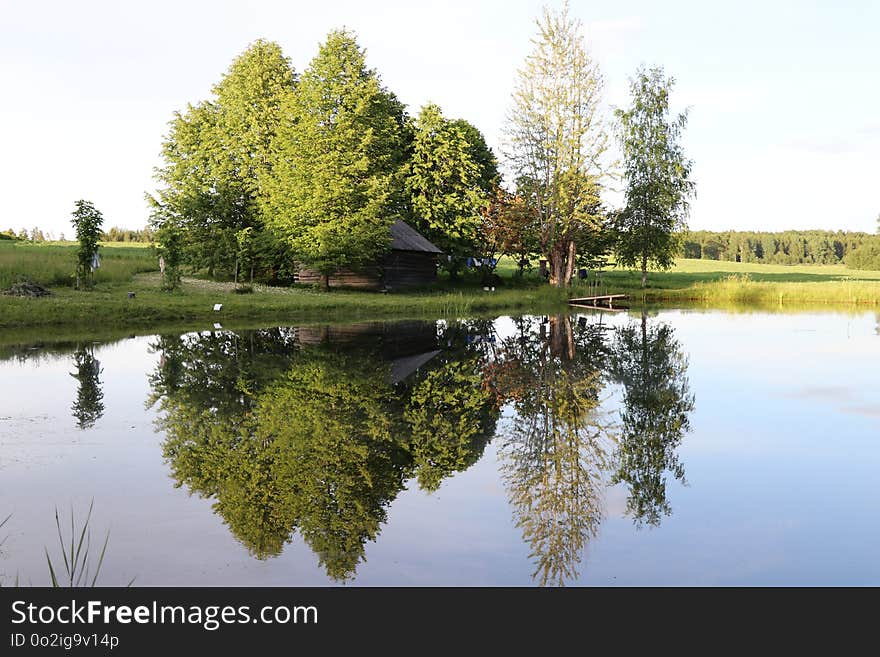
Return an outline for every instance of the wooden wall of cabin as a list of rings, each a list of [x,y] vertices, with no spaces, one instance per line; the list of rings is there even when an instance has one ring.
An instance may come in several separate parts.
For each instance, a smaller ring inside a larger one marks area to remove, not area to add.
[[[380,289],[384,286],[392,289],[430,284],[436,281],[437,257],[434,253],[402,251],[391,251],[379,266],[367,267],[359,271],[340,269],[330,276],[329,283],[330,287],[345,287],[365,289]],[[323,278],[316,270],[300,269],[295,278],[295,282],[319,286],[323,284]]]
[[[390,289],[430,284],[436,281],[437,267],[437,254],[422,252],[398,251],[391,251],[383,263],[384,273],[384,284]]]

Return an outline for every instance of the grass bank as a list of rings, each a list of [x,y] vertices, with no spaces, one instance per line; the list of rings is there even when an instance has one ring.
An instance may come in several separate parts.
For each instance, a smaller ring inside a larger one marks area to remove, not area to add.
[[[108,245],[101,250],[102,263],[94,292],[76,292],[71,287],[75,247],[68,245],[33,245],[18,243],[0,243],[0,291],[23,275],[52,289],[53,297],[35,299],[0,296],[0,328],[75,327],[94,331],[97,323],[104,326],[145,327],[167,324],[197,326],[249,322],[326,322],[515,313],[548,313],[564,309],[568,296],[585,296],[593,292],[630,294],[631,304],[698,305],[706,307],[774,308],[859,307],[880,307],[880,272],[850,270],[843,266],[787,266],[681,259],[671,271],[649,274],[649,289],[641,290],[639,272],[611,269],[587,281],[577,281],[571,290],[550,289],[533,269],[521,281],[513,278],[513,261],[502,259],[498,272],[504,283],[488,293],[474,279],[455,286],[442,282],[436,289],[389,293],[334,290],[327,293],[310,289],[255,286],[253,294],[235,294],[232,284],[187,278],[179,292],[161,292],[156,263],[151,251],[140,246]],[[217,302],[223,305],[218,313],[212,309]]]
[[[53,288],[54,296],[40,299],[0,297],[0,328],[28,326],[91,325],[97,322],[112,325],[137,325],[190,322],[217,322],[253,320],[300,321],[306,320],[347,321],[370,319],[464,316],[496,312],[547,312],[564,308],[567,297],[566,291],[542,287],[484,291],[480,288],[455,291],[426,291],[383,294],[357,291],[338,291],[322,292],[308,289],[255,286],[253,294],[235,294],[233,284],[185,279],[181,289],[171,293],[160,291],[158,274],[137,275],[129,284],[99,284],[92,292],[78,292],[68,288]],[[222,304],[220,312],[212,309],[217,303]]]

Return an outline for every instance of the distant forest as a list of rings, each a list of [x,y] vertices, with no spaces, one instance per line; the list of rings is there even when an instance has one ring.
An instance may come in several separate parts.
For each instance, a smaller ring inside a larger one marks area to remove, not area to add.
[[[154,242],[154,232],[148,227],[137,229],[129,229],[114,226],[107,231],[102,231],[100,239],[104,242],[121,242],[150,243]],[[17,232],[11,228],[0,232],[0,240],[12,240],[25,241],[37,243],[68,240],[63,231],[57,237],[52,233],[35,227],[30,230],[23,228]],[[72,235],[70,239],[76,239]]]
[[[683,255],[687,258],[773,264],[844,264],[857,269],[880,269],[880,236],[859,232],[810,230],[804,231],[791,230],[782,232],[756,232],[728,231],[722,232],[690,231],[684,240]]]

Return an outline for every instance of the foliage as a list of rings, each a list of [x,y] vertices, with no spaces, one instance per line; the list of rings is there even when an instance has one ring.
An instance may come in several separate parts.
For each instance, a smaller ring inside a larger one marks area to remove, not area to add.
[[[101,240],[105,242],[138,243],[150,244],[154,238],[152,229],[148,227],[139,230],[135,230],[113,226],[107,231],[102,232]]]
[[[416,374],[393,377],[387,349],[436,353],[439,339],[433,324],[401,324],[382,332],[390,340],[384,349],[378,349],[370,325],[360,338],[355,330],[342,331],[347,338],[338,343],[322,328],[266,329],[238,334],[223,331],[161,338],[152,347],[161,354],[158,367],[150,378],[152,404],[160,405],[159,428],[165,431],[163,451],[178,485],[185,485],[193,492],[214,499],[214,508],[237,538],[259,559],[278,555],[294,531],[299,531],[333,580],[349,579],[364,556],[365,544],[378,536],[389,505],[414,473],[432,491],[443,478],[476,462],[494,431],[497,409],[494,395],[482,383],[482,362],[466,347],[455,346],[456,360],[434,359]],[[460,343],[451,333],[445,343]]]
[[[330,34],[302,76],[296,94],[287,96],[282,110],[286,119],[279,128],[272,176],[264,208],[267,220],[289,244],[297,260],[327,276],[338,268],[356,268],[374,261],[388,251],[390,240],[389,228],[395,219],[402,216],[402,175],[409,138],[402,105],[394,95],[383,87],[376,72],[366,67],[364,53],[350,33],[336,30]]]
[[[330,577],[337,580],[348,579],[363,558],[365,542],[375,540],[386,517],[386,507],[404,487],[407,458],[393,392],[385,376],[377,375],[376,364],[367,360],[346,358],[343,354],[321,351],[307,353],[262,399],[258,414],[261,435],[272,436],[277,443],[280,455],[273,472],[287,490],[296,492],[284,500],[286,514],[297,519],[300,533],[316,554]]]
[[[869,248],[876,238],[868,233],[847,231],[797,230],[789,230],[781,232],[743,231],[690,231],[684,239],[683,254],[686,258],[735,262],[795,265],[800,264],[840,264],[846,262],[857,262],[860,258],[857,253],[863,246]]]
[[[75,276],[77,289],[91,289],[94,285],[93,260],[97,255],[103,217],[90,201],[78,200],[72,216],[72,220],[79,245],[76,256],[77,260]]]
[[[445,118],[437,105],[429,104],[422,108],[414,124],[414,137],[406,185],[409,192],[417,228],[446,254],[447,260],[441,262],[454,276],[468,256],[472,256],[480,243],[481,214],[487,205],[492,188],[497,184],[498,176],[496,161],[483,136],[475,127],[463,120],[452,121]]]
[[[632,104],[629,109],[615,111],[623,156],[626,185],[626,207],[616,217],[616,228],[619,235],[616,251],[617,262],[624,266],[641,265],[643,288],[647,283],[647,268],[650,263],[664,270],[671,267],[680,244],[680,233],[685,229],[689,206],[688,199],[694,192],[694,183],[689,179],[692,163],[684,155],[679,139],[687,121],[687,111],[669,120],[669,97],[675,79],[665,77],[661,67],[647,70],[641,68],[630,82]]]
[[[861,246],[846,256],[846,264],[850,269],[871,270],[875,271],[880,270],[880,237],[872,237],[864,242]]]
[[[601,331],[574,329],[567,314],[550,317],[549,336],[540,328],[536,337],[534,321],[523,318],[517,320],[518,332],[504,341],[493,376],[503,397],[511,401],[516,412],[512,430],[505,438],[500,451],[502,474],[514,512],[515,520],[529,546],[536,566],[533,576],[540,585],[561,585],[576,577],[582,554],[589,540],[595,536],[602,519],[603,472],[607,467],[613,428],[598,410],[602,379],[599,367],[606,351]]]
[[[181,270],[184,258],[184,238],[182,230],[177,224],[169,221],[161,224],[155,230],[156,239],[155,252],[164,264],[164,272],[162,272],[162,288],[166,290],[174,290],[179,287],[181,280]]]
[[[237,235],[242,229],[264,230],[261,199],[265,194],[265,183],[271,172],[271,154],[277,129],[282,120],[282,106],[286,97],[293,93],[296,77],[293,68],[276,43],[257,40],[235,59],[224,77],[213,89],[213,99],[188,107],[184,113],[175,113],[162,148],[164,163],[155,173],[161,189],[149,198],[153,207],[153,228],[171,223],[178,227],[184,240],[184,260],[195,268],[206,268],[211,276],[221,273],[234,274],[237,270]],[[264,251],[266,259],[254,264],[267,272],[277,265],[278,252]]]
[[[535,227],[539,249],[550,264],[550,284],[566,287],[570,282],[580,253],[589,252],[592,234],[602,229],[603,217],[600,183],[605,174],[601,162],[607,147],[607,137],[601,116],[600,101],[602,78],[596,64],[588,54],[581,32],[581,22],[569,17],[567,4],[559,13],[546,10],[537,23],[539,33],[534,47],[518,77],[507,127],[508,151],[507,156],[518,183],[518,191],[533,209],[538,220]]]

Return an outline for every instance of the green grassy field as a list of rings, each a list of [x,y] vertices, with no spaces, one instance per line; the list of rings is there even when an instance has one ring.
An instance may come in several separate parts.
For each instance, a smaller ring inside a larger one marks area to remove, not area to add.
[[[843,307],[880,306],[880,272],[850,270],[842,266],[784,266],[681,259],[671,271],[649,274],[649,289],[641,290],[639,272],[610,268],[598,278],[575,282],[571,291],[549,288],[534,269],[521,280],[513,279],[514,265],[510,259],[503,259],[497,270],[503,281],[495,292],[485,291],[473,274],[454,284],[442,280],[435,288],[384,294],[373,292],[336,290],[325,292],[310,289],[255,286],[254,294],[235,294],[232,284],[186,278],[181,290],[170,293],[161,291],[154,255],[148,248],[117,243],[103,247],[94,292],[79,292],[71,289],[75,247],[66,244],[36,245],[0,242],[0,291],[22,276],[51,288],[53,297],[36,299],[0,296],[0,328],[105,324],[121,326],[150,326],[155,324],[260,321],[354,321],[364,319],[458,316],[508,312],[544,313],[563,309],[568,298],[596,293],[624,293],[630,295],[630,304],[660,304],[750,308]],[[215,303],[224,304],[220,312],[212,310]]]
[[[610,271],[603,275],[601,285],[610,291],[630,294],[635,299],[647,302],[696,303],[715,305],[736,305],[751,304],[766,307],[789,305],[815,306],[862,305],[880,305],[880,272],[851,270],[842,265],[774,265],[681,259],[671,271],[649,274],[649,288],[643,291],[640,287],[640,274],[632,271]]]
[[[0,246],[0,290],[6,289],[19,278],[24,277],[47,287],[66,286],[72,285],[74,278],[73,274],[75,267],[75,246],[55,243],[39,244],[1,241]],[[95,281],[99,284],[128,282],[138,273],[156,270],[155,260],[150,250],[142,247],[118,246],[114,243],[111,247],[100,249],[100,257],[101,265],[95,273]]]

